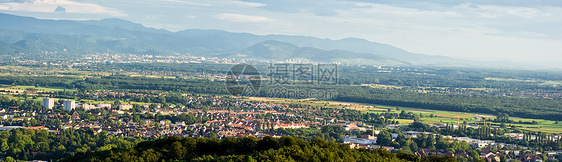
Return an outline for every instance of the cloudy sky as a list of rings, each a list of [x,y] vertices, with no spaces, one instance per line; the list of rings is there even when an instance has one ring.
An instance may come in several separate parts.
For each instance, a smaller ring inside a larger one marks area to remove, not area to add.
[[[557,0],[399,0],[243,0],[88,0],[0,0],[0,12],[18,15],[49,19],[72,19],[81,20],[111,18],[119,18],[139,23],[146,26],[176,31],[187,29],[217,29],[235,32],[244,32],[258,34],[278,34],[311,36],[323,38],[338,39],[350,37],[361,38],[376,42],[388,44],[416,53],[450,56],[461,58],[483,58],[491,60],[509,60],[556,63],[562,62],[562,1]]]

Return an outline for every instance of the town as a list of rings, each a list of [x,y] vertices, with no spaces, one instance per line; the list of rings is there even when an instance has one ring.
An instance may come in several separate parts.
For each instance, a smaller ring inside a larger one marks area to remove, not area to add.
[[[480,162],[562,162],[562,66],[560,29],[562,17],[562,3],[551,1],[359,1],[355,0],[297,1],[216,0],[212,1],[176,0],[152,1],[16,0],[0,0],[0,162],[88,162],[131,161],[154,162],[174,161],[221,162],[292,161]]]
[[[399,127],[408,127],[408,124],[399,124],[390,120],[402,118],[399,114],[380,113],[374,117],[387,121],[385,127],[373,127],[362,120],[358,121],[346,120],[345,116],[352,110],[329,108],[315,108],[310,105],[302,104],[297,105],[255,100],[226,96],[204,95],[181,95],[189,103],[185,105],[165,104],[135,104],[129,101],[118,102],[78,102],[72,99],[38,98],[42,102],[32,102],[38,109],[30,110],[15,106],[9,106],[0,110],[1,121],[0,131],[9,131],[15,129],[46,130],[56,135],[65,130],[75,130],[126,138],[156,138],[168,136],[193,137],[204,137],[219,138],[253,136],[259,138],[270,136],[277,138],[287,135],[299,135],[286,132],[287,130],[310,129],[322,130],[326,127],[340,127],[344,129],[336,135],[336,141],[348,144],[350,148],[378,149],[383,148],[391,152],[403,149],[388,143],[381,145],[381,131],[385,132],[393,143],[406,139],[426,138],[430,135],[451,143],[461,143],[479,152],[478,157],[490,161],[510,160],[515,159],[523,161],[543,161],[558,159],[559,151],[540,151],[514,143],[507,143],[463,137],[443,136],[434,132],[425,132],[406,130]],[[418,157],[442,155],[467,158],[472,155],[464,151],[452,151],[428,147],[414,152]],[[524,133],[506,133],[499,136],[517,141],[530,140],[537,140],[538,136],[533,135],[526,138]],[[93,96],[131,96],[135,95],[146,96],[144,93],[106,92],[96,92]],[[441,130],[450,129],[459,129],[459,125],[432,124],[431,127]],[[545,138],[557,143],[562,135],[553,134]],[[481,125],[467,125],[471,128],[478,129]],[[164,97],[166,93],[155,92]],[[39,123],[48,123],[41,127]]]

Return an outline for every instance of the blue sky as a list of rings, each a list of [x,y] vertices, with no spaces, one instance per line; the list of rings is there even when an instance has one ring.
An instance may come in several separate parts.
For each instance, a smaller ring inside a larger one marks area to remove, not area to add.
[[[0,0],[0,12],[18,15],[50,19],[67,19],[82,20],[112,18],[119,18],[139,23],[150,27],[167,29],[173,31],[188,29],[212,29],[259,34],[278,34],[311,36],[323,38],[338,39],[353,37],[392,45],[412,52],[465,58],[483,58],[493,60],[509,60],[557,63],[562,61],[562,0],[418,0],[414,1],[404,0],[324,0],[320,1],[302,0],[193,0],[112,0]]]

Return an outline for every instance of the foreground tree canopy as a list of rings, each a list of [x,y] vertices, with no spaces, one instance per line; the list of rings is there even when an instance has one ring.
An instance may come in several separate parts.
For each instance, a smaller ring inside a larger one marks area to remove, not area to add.
[[[142,142],[135,147],[130,149],[116,149],[86,153],[78,153],[73,156],[60,160],[63,161],[164,161],[456,161],[455,157],[445,157],[435,156],[420,158],[412,154],[404,153],[391,153],[383,149],[374,150],[356,149],[350,149],[348,145],[328,142],[318,138],[309,142],[296,138],[286,136],[278,139],[268,136],[261,139],[257,139],[253,137],[233,138],[231,137],[221,140],[214,138],[194,138],[168,137],[161,139]]]

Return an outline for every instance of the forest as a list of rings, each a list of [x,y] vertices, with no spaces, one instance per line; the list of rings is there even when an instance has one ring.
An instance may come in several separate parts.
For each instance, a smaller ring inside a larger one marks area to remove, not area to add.
[[[94,133],[93,130],[75,130],[71,129],[61,130],[57,132],[52,132],[40,129],[37,130],[19,128],[0,132],[0,157],[11,157],[15,159],[26,160],[40,159],[49,160],[55,160],[70,156],[78,152],[102,151],[114,148],[132,148],[137,143],[143,140],[140,138],[127,138],[117,137],[113,135],[107,135],[107,132],[103,131],[99,133]]]
[[[145,141],[138,144],[133,148],[127,149],[114,149],[102,151],[97,151],[89,153],[78,153],[70,157],[61,160],[62,162],[71,161],[145,161],[149,162],[164,161],[426,161],[430,162],[447,161],[457,161],[454,157],[429,156],[420,158],[412,154],[400,152],[398,153],[391,153],[384,149],[367,150],[363,149],[350,149],[349,146],[332,142],[327,142],[319,138],[313,140],[308,142],[294,137],[285,136],[278,139],[268,136],[261,139],[257,139],[253,137],[245,137],[239,138],[229,137],[222,140],[215,138],[195,138],[167,137],[160,139]]]

